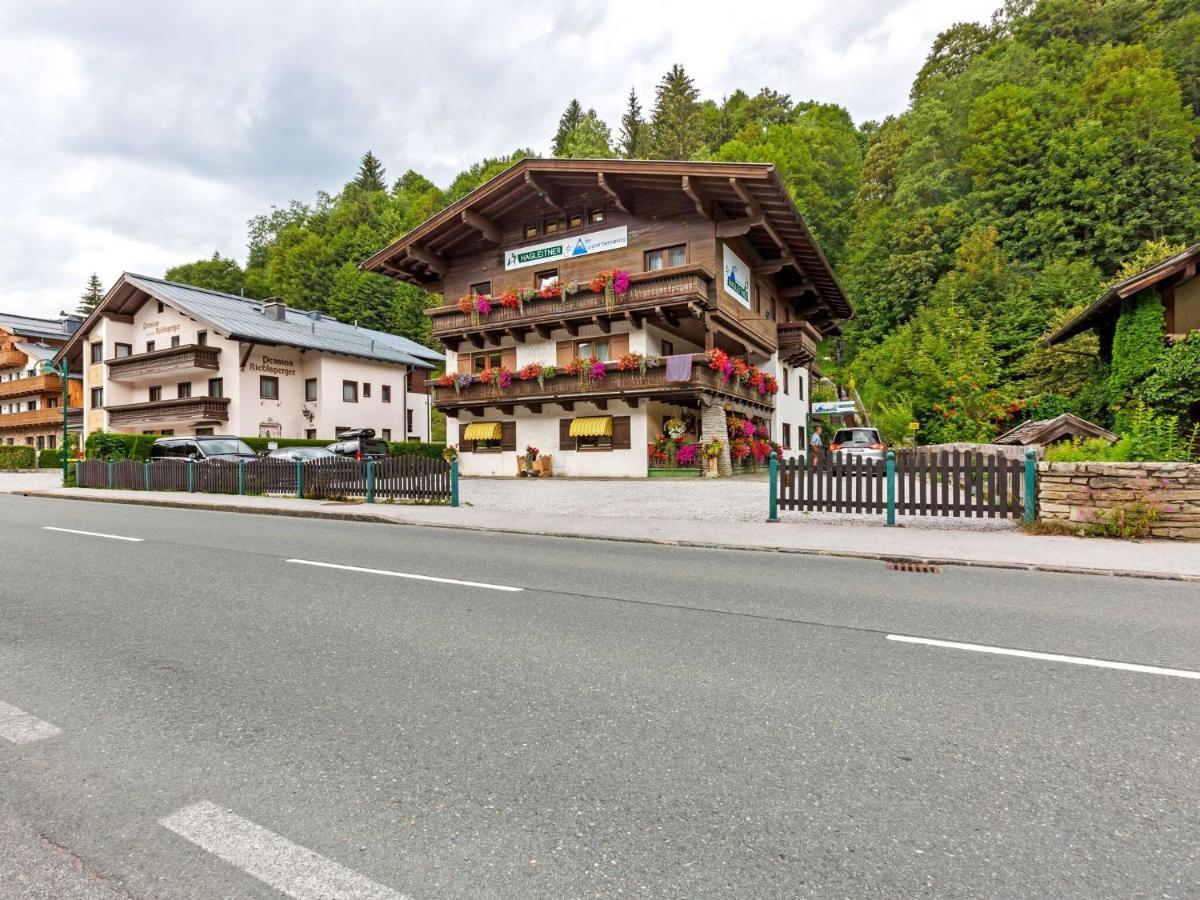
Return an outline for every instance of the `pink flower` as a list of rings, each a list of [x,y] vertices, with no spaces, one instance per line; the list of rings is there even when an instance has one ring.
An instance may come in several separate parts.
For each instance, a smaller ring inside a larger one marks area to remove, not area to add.
[[[476,311],[482,315],[490,314],[492,308],[488,298],[483,295],[479,295],[476,300]]]
[[[626,271],[618,270],[613,275],[613,288],[615,293],[619,294],[623,294],[627,293],[630,287],[630,280],[629,275]]]
[[[606,376],[605,364],[601,361],[598,361],[591,364],[589,375],[592,380],[603,380]]]

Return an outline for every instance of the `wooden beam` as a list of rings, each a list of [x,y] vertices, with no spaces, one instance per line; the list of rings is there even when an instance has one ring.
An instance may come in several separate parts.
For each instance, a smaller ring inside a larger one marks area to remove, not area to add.
[[[525,183],[548,205],[560,212],[564,211],[561,201],[557,197],[549,188],[545,186],[530,172],[526,172],[524,176]]]
[[[497,347],[502,346],[503,332],[497,331],[488,331],[484,333],[485,341],[490,343]]]
[[[641,397],[634,396],[632,397],[624,397],[622,398],[626,404],[633,408],[637,408],[639,406]]]
[[[514,406],[511,404],[502,404],[497,407],[502,414],[510,416],[514,414]]]
[[[743,184],[736,177],[732,177],[728,179],[730,185],[733,190],[743,202],[747,217],[759,219],[765,219],[765,214],[759,204],[750,194]]]
[[[717,238],[726,238],[744,235],[753,227],[761,227],[764,223],[764,219],[747,216],[741,218],[718,222],[715,226],[715,233]]]
[[[801,297],[810,292],[815,292],[815,286],[811,281],[807,281],[799,285],[789,286],[782,287],[778,292],[778,296],[784,299]]]
[[[628,310],[624,312],[625,318],[632,328],[639,330],[643,329],[643,318],[638,313]]]
[[[577,337],[579,332],[578,324],[567,320],[560,320],[559,325],[568,332],[571,337]]]
[[[479,232],[487,241],[498,245],[502,243],[501,230],[497,224],[489,218],[470,210],[464,210],[461,215],[462,221]]]
[[[532,412],[536,414],[541,414],[543,407],[543,403],[528,403],[524,405]]]
[[[574,401],[559,401],[559,405],[561,406],[564,411],[570,412],[574,411],[575,405]]]
[[[471,344],[478,349],[483,349],[484,345],[484,339],[480,334],[472,332],[467,336]]]
[[[553,329],[547,325],[535,324],[533,327],[536,332],[541,339],[546,340],[550,339],[552,335]]]
[[[769,275],[777,273],[791,264],[788,259],[781,257],[781,258],[763,263],[754,267],[754,271],[756,275]]]
[[[605,317],[597,315],[592,317],[594,324],[605,334],[611,333],[611,322]]]
[[[713,213],[711,208],[711,204],[701,191],[690,180],[688,175],[682,176],[681,185],[684,194],[690,198],[695,206],[698,214],[702,217],[709,220],[713,220]]]
[[[670,311],[661,306],[657,306],[655,309],[656,314],[666,323],[672,327],[678,327],[679,321],[677,317]]]
[[[444,258],[437,254],[425,248],[416,245],[412,245],[405,249],[407,254],[441,276],[444,276],[448,271],[448,266]]]
[[[598,399],[593,401],[594,405],[601,410],[608,410],[608,401],[605,399]]]
[[[611,197],[617,208],[628,214],[633,215],[633,205],[627,193],[621,189],[619,185],[614,182],[611,177],[601,172],[597,174],[598,186]]]
[[[515,341],[513,342],[524,343],[526,338],[526,333],[523,329],[517,328],[510,328],[505,329],[505,333]]]

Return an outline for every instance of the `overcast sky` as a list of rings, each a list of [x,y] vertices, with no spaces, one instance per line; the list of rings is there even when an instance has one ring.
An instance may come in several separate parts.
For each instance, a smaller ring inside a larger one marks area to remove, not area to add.
[[[935,34],[957,20],[986,20],[999,0],[864,0],[713,3],[640,0],[508,3],[312,2],[72,2],[0,0],[0,311],[47,315],[73,308],[89,274],[96,271],[107,288],[123,270],[161,276],[168,266],[220,252],[244,261],[246,219],[292,199],[310,200],[317,190],[335,191],[352,176],[361,153],[370,148],[384,161],[390,179],[414,168],[442,185],[479,158],[527,146],[545,154],[562,108],[575,96],[615,127],[631,85],[649,108],[657,80],[673,62],[683,63],[706,99],[768,85],[793,97],[842,103],[858,122],[899,112]]]

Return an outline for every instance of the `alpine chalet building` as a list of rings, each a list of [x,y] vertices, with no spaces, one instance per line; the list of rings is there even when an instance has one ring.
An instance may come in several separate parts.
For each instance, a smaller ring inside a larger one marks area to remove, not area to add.
[[[63,386],[60,374],[43,371],[42,363],[52,360],[81,323],[78,317],[66,315],[56,319],[37,318],[23,315],[0,313],[0,444],[29,446],[37,450],[58,448],[61,440],[63,415],[62,404]],[[68,426],[73,431],[78,431],[82,399],[81,382],[72,376],[67,383]]]
[[[765,164],[546,159],[524,159],[362,263],[364,268],[443,294],[445,305],[427,310],[435,337],[447,347],[445,375],[430,385],[435,405],[447,415],[447,440],[459,444],[461,472],[470,475],[511,475],[529,445],[553,457],[554,475],[647,476],[649,446],[668,428],[697,443],[721,440],[721,471],[729,472],[730,437],[726,421],[749,422],[793,455],[806,447],[810,376],[818,342],[852,314],[850,303],[773,167]]]

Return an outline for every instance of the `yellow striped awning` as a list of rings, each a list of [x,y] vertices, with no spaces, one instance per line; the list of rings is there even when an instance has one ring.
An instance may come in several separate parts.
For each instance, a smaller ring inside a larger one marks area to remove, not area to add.
[[[463,440],[501,440],[502,434],[502,426],[500,422],[480,422],[478,423],[468,423],[463,434]]]
[[[601,416],[597,417],[580,417],[572,420],[569,430],[569,437],[587,437],[612,436],[613,430],[613,421],[611,416]]]

